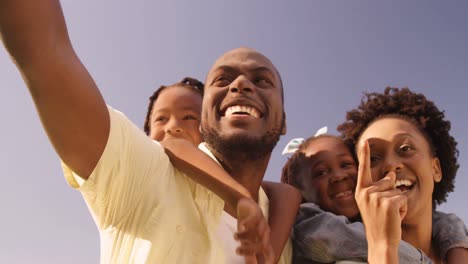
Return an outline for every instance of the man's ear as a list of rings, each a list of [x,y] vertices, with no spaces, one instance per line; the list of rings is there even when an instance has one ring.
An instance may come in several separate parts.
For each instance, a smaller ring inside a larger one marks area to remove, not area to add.
[[[285,135],[287,131],[286,120],[286,115],[284,111],[283,112],[282,128],[281,135]]]
[[[432,170],[433,178],[434,182],[438,182],[437,183],[441,181],[443,176],[442,173],[441,169],[440,160],[436,157],[437,158],[433,158],[432,163]]]

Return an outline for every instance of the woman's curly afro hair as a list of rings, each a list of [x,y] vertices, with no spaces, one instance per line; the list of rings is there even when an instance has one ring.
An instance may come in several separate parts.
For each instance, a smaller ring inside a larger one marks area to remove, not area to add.
[[[429,142],[435,156],[439,158],[442,171],[442,179],[439,183],[435,183],[433,195],[434,207],[446,201],[447,194],[453,191],[454,187],[454,181],[459,165],[457,160],[458,156],[457,142],[449,133],[451,126],[450,121],[446,120],[444,112],[439,110],[436,105],[422,94],[415,93],[407,88],[397,88],[387,87],[383,93],[365,93],[358,108],[347,112],[345,122],[336,128],[342,135],[344,139],[355,145],[366,128],[373,122],[385,116],[399,116],[404,119],[408,120],[415,124]]]

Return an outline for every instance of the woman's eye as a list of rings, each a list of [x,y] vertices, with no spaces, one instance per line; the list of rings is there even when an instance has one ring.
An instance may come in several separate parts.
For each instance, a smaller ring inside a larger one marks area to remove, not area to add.
[[[408,152],[414,149],[412,146],[408,145],[403,145],[399,148],[399,152],[404,153]]]
[[[376,155],[371,155],[370,158],[371,163],[372,163],[376,162],[380,160],[380,157]]]

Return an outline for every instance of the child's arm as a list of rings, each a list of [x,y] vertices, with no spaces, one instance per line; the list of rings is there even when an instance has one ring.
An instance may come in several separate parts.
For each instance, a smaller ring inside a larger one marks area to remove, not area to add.
[[[339,215],[324,211],[318,206],[312,203],[303,203],[300,208],[294,229],[294,242],[295,258],[307,262],[330,263],[342,260],[350,260],[360,262],[367,262],[367,244],[364,226],[361,222],[350,222],[345,216]],[[418,250],[405,241],[400,241],[398,252],[399,263],[430,263],[422,251]]]
[[[224,200],[226,206],[225,210],[232,215],[238,220],[238,231],[235,235],[241,244],[238,250],[239,254],[246,257],[246,263],[251,263],[252,259],[255,259],[255,255],[260,256],[265,263],[272,263],[273,254],[269,238],[269,227],[262,213],[260,208],[251,197],[250,193],[240,184],[236,181],[218,164],[206,154],[200,150],[192,143],[184,139],[169,139],[160,142],[170,159],[173,165],[186,174],[186,175],[213,192]]]
[[[322,210],[318,205],[311,203],[303,203],[300,208],[294,229],[294,243],[295,257],[306,261],[324,263],[331,263],[340,260],[344,260],[367,261],[367,243],[363,224],[360,222],[351,223],[345,216],[341,216],[328,212]]]
[[[466,263],[468,259],[468,249],[466,248],[453,248],[449,250],[448,251],[445,258],[446,258],[446,263],[450,264],[453,263],[453,264],[458,263]]]
[[[262,185],[269,199],[269,223],[271,232],[270,236],[273,249],[275,253],[275,263],[278,262],[284,247],[291,233],[292,229],[302,198],[301,194],[297,189],[290,185],[286,184],[264,181]]]
[[[230,209],[230,214],[236,217],[236,209],[238,201],[243,197],[252,198],[249,192],[240,184],[235,180],[218,164],[202,151],[197,148],[194,144],[187,140],[174,138],[161,141],[161,143],[170,159],[172,164],[198,183],[204,186],[223,199]]]
[[[435,211],[433,215],[433,244],[437,246],[442,258],[447,260],[447,263],[455,263],[468,262],[468,233],[464,222],[454,214],[448,214],[437,211]]]

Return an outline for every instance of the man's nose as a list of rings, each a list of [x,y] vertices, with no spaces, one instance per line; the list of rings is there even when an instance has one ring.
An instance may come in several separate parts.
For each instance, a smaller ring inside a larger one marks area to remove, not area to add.
[[[252,92],[254,88],[254,84],[244,75],[239,75],[230,85],[229,91],[233,93],[241,93]]]

